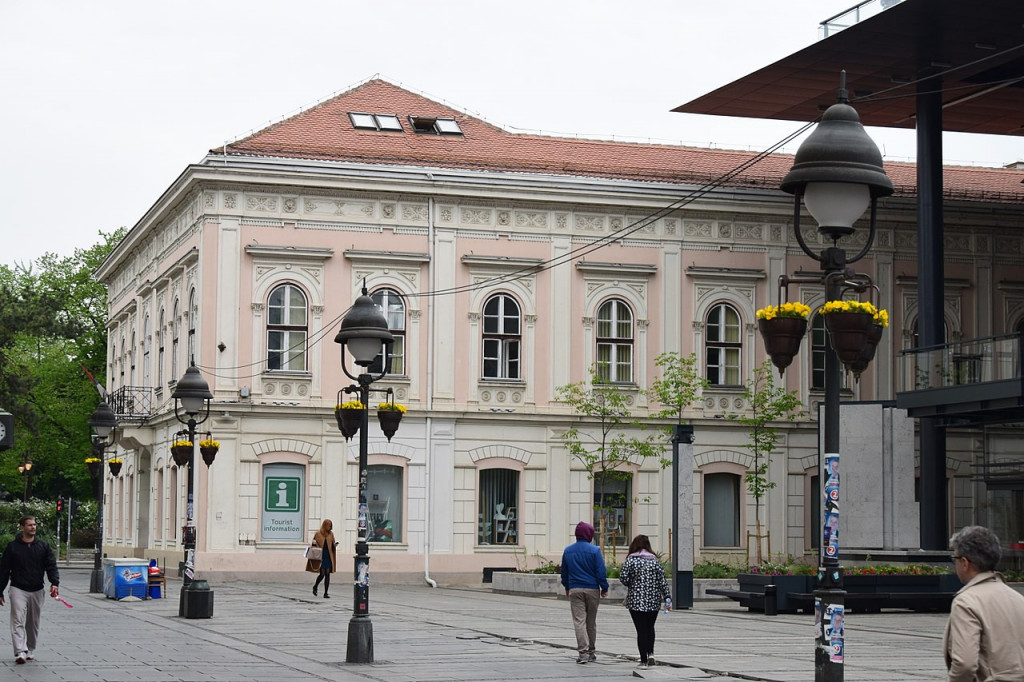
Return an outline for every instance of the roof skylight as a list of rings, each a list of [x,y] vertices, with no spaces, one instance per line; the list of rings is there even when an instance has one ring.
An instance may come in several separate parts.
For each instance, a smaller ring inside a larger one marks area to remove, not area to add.
[[[365,113],[349,112],[350,119],[354,128],[380,131],[397,132],[404,131],[398,116],[391,114],[369,114]]]
[[[421,116],[410,116],[409,120],[415,132],[420,133],[444,135],[463,135],[463,132],[455,119],[451,118],[444,118]]]

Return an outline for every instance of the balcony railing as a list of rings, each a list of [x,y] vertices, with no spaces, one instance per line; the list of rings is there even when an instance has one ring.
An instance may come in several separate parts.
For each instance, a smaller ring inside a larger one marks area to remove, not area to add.
[[[900,381],[897,393],[897,406],[908,409],[912,417],[958,416],[971,421],[1024,421],[1024,380],[1022,376],[1022,352],[1020,333],[908,350],[901,353],[899,360]]]
[[[865,0],[850,8],[821,22],[819,26],[819,38],[825,38],[853,25],[878,14],[887,9],[904,1],[902,0]]]
[[[142,423],[152,416],[154,408],[154,392],[152,388],[146,387],[136,387],[126,386],[115,390],[109,395],[108,403],[120,422]]]

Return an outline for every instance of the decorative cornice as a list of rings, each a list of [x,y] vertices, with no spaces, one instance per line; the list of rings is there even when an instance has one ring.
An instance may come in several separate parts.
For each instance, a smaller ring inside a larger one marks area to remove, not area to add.
[[[326,260],[334,256],[334,250],[330,248],[285,246],[257,245],[250,244],[245,247],[245,252],[255,258],[279,258],[289,260]]]
[[[638,276],[649,277],[657,273],[658,267],[653,265],[639,264],[600,262],[590,261],[578,261],[576,264],[576,269],[584,273],[590,273],[623,276],[621,275],[634,275]]]
[[[359,262],[399,262],[422,263],[430,262],[430,255],[427,253],[415,252],[398,252],[392,251],[362,250],[348,249],[343,254],[347,260]]]

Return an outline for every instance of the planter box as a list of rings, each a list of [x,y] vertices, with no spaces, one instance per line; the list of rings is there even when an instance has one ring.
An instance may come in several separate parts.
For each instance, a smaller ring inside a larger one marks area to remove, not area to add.
[[[844,589],[850,593],[954,593],[959,590],[962,585],[955,574],[942,574],[938,575],[844,575]]]

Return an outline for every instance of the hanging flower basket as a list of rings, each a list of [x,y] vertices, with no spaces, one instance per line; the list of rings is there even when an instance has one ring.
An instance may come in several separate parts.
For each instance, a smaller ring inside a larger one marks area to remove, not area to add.
[[[193,452],[193,443],[190,441],[179,440],[174,442],[171,447],[171,452],[174,462],[180,467],[186,466],[189,462]]]
[[[362,423],[363,412],[366,408],[359,400],[354,400],[336,405],[335,414],[339,429],[344,437],[348,440],[358,433]]]
[[[121,459],[114,458],[108,461],[108,466],[111,474],[116,477],[119,476],[123,463]]]
[[[405,406],[392,402],[379,404],[377,408],[377,415],[380,426],[382,430],[389,442],[399,427],[402,417],[406,411]]]
[[[219,442],[211,438],[207,438],[199,442],[200,452],[204,461],[208,467],[212,464],[219,450],[220,444]]]
[[[769,306],[756,312],[758,327],[764,341],[766,351],[777,368],[781,377],[797,352],[807,327],[807,318],[811,309],[803,303],[787,303],[776,306]]]
[[[849,364],[848,369],[854,374],[855,380],[859,382],[860,375],[867,367],[874,358],[878,343],[880,342],[884,329],[883,325],[877,323],[872,325],[867,337],[866,345],[862,349],[861,353],[856,362]]]
[[[868,343],[868,335],[875,323],[874,318],[879,312],[872,303],[857,301],[828,301],[821,311],[824,316],[826,328],[829,334],[832,346],[841,362],[845,365],[850,366],[857,362]]]
[[[91,481],[95,484],[101,475],[102,471],[102,459],[98,457],[87,457],[85,460],[89,473]]]

